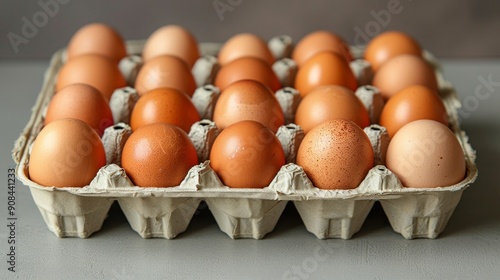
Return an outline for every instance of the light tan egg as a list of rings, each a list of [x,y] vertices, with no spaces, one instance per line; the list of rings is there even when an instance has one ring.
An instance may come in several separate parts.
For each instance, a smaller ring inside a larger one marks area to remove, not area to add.
[[[110,59],[100,55],[92,54],[86,54],[77,56],[66,62],[59,71],[56,83],[56,92],[67,86],[73,84],[87,84],[94,87],[101,92],[108,102],[115,89],[127,86],[126,85],[126,81],[115,62]]]
[[[46,125],[56,120],[66,118],[74,118],[79,119],[85,122],[95,129],[99,136],[103,135],[105,129],[114,123],[112,113],[108,103],[104,97],[98,90],[91,86],[86,84],[73,84],[63,88],[55,94],[48,106],[44,124]]]
[[[151,90],[168,87],[169,88],[173,88],[182,91],[191,97],[196,89],[196,83],[189,67],[180,59],[174,56],[166,55],[162,55],[151,59],[142,66],[138,73],[135,83],[135,87],[139,94],[142,95]]]
[[[298,42],[293,51],[292,55],[292,59],[297,63],[299,67],[315,55],[321,52],[328,51],[335,53],[341,56],[346,58],[347,61],[351,61],[352,57],[348,45],[342,38],[335,34],[329,31],[321,30],[310,33],[304,37]]]
[[[68,60],[80,55],[89,54],[95,54],[107,57],[114,61],[116,64],[127,55],[125,43],[121,35],[112,27],[103,23],[92,23],[84,26],[77,31],[72,37],[67,48],[67,54]]]
[[[262,39],[257,36],[253,34],[247,33],[242,33],[232,37],[224,43],[220,50],[218,54],[218,59],[220,64],[224,65],[237,59],[245,57],[251,57],[260,59],[266,62],[270,65],[274,64],[275,59],[272,54],[267,45]]]
[[[100,138],[96,131],[90,126],[81,120],[75,119],[60,119],[52,122],[43,128],[35,140],[31,152],[29,162],[29,175],[31,180],[43,186],[66,187],[83,187],[89,184],[96,175],[99,169],[106,164],[106,157],[104,148]]]
[[[197,40],[188,30],[180,26],[174,25],[168,25],[160,28],[153,32],[146,41],[142,54],[144,61],[146,62],[156,57],[166,55],[174,56],[180,59],[186,63],[190,70],[200,55]]]
[[[436,77],[433,69],[425,60],[420,57],[412,55],[399,55],[384,63],[378,70],[374,76],[372,84],[379,89],[383,97],[387,100],[398,92],[409,86],[416,85],[423,85],[437,92],[438,89]]]
[[[446,126],[439,122],[432,120],[419,120],[408,123],[404,126],[394,135],[389,144],[386,157],[386,166],[397,175],[403,186],[413,188],[430,188],[450,186],[460,182],[465,177],[466,169],[465,157],[460,144],[452,131]]]

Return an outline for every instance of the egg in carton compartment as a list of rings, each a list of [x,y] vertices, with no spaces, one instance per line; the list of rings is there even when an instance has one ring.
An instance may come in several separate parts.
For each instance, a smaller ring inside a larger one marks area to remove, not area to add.
[[[435,58],[428,52],[424,52],[424,56],[435,68],[442,99],[449,116],[451,128],[462,146],[465,155],[467,170],[465,178],[459,183],[451,186],[424,189],[404,188],[395,174],[383,165],[389,139],[385,128],[375,124],[364,129],[374,148],[376,164],[357,188],[349,190],[322,190],[314,187],[301,167],[294,164],[295,154],[303,137],[302,129],[291,122],[300,98],[296,90],[286,87],[276,93],[288,124],[278,130],[277,135],[284,149],[287,161],[267,188],[259,189],[233,189],[225,186],[210,167],[208,159],[210,147],[218,132],[214,123],[207,119],[194,124],[189,134],[197,150],[201,164],[193,167],[179,186],[167,188],[140,188],[133,184],[119,165],[121,150],[131,132],[127,124],[132,108],[139,97],[133,88],[117,89],[110,102],[116,124],[108,128],[103,136],[108,162],[88,186],[81,188],[60,188],[40,186],[29,179],[28,170],[30,147],[43,126],[44,112],[54,93],[54,82],[58,71],[65,61],[65,51],[61,50],[55,53],[45,74],[43,86],[29,121],[16,143],[13,152],[13,157],[17,164],[17,176],[25,185],[29,186],[33,197],[49,229],[60,237],[76,237],[85,238],[100,229],[113,202],[117,200],[131,227],[143,238],[159,237],[171,239],[186,230],[200,202],[205,201],[222,231],[232,238],[249,238],[260,239],[273,230],[288,201],[293,201],[307,229],[320,239],[335,238],[349,239],[361,228],[375,201],[380,201],[392,227],[406,238],[435,238],[443,231],[461,197],[463,190],[476,180],[475,152],[468,142],[467,136],[459,127],[457,110],[461,105],[451,84],[444,79]],[[192,70],[199,87],[193,96],[193,101],[203,118],[210,118],[219,91],[209,84],[215,76],[218,66],[215,56],[220,47],[219,43],[201,43],[200,48],[203,55],[196,63]],[[372,123],[376,123],[384,102],[376,88],[366,84],[371,78],[369,63],[361,59],[363,48],[351,47],[355,59],[350,65],[361,86],[356,93],[368,109]],[[296,70],[296,65],[289,57],[292,42],[288,36],[279,36],[268,41],[273,54],[279,59],[272,67],[284,86],[291,86]],[[140,55],[144,41],[128,41],[127,45],[129,56],[121,60],[120,67],[131,85],[141,65]]]

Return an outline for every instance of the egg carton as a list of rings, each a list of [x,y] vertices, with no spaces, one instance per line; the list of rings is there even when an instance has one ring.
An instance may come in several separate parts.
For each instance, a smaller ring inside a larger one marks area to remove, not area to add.
[[[193,97],[193,101],[204,120],[194,124],[189,135],[197,150],[200,164],[191,168],[179,186],[167,188],[142,188],[134,185],[120,166],[121,150],[131,132],[128,122],[131,110],[138,97],[134,89],[129,87],[117,90],[110,101],[116,124],[106,130],[102,138],[105,146],[108,164],[101,169],[89,185],[82,188],[59,188],[42,186],[30,180],[28,172],[30,149],[43,124],[44,112],[54,93],[54,83],[59,69],[65,62],[65,50],[54,53],[49,67],[45,73],[43,86],[28,123],[15,144],[12,155],[17,164],[16,173],[19,180],[30,188],[34,200],[49,229],[59,237],[75,237],[86,238],[101,228],[114,201],[118,202],[131,227],[143,238],[157,237],[171,239],[186,230],[200,203],[204,200],[222,231],[232,238],[249,238],[260,239],[273,230],[288,201],[294,204],[307,230],[321,239],[336,238],[349,239],[361,228],[375,201],[379,200],[393,229],[405,238],[435,238],[442,232],[459,201],[464,190],[475,181],[478,173],[475,163],[475,152],[469,144],[467,135],[460,129],[457,110],[461,105],[451,84],[444,79],[435,58],[426,51],[423,56],[435,67],[442,99],[449,115],[450,125],[462,147],[466,159],[467,173],[461,182],[451,186],[424,189],[404,188],[397,176],[384,166],[385,154],[389,140],[385,128],[378,125],[372,125],[364,129],[374,148],[376,164],[357,188],[348,190],[323,190],[315,188],[301,167],[294,164],[296,152],[304,135],[301,128],[291,123],[300,98],[297,90],[287,87],[275,93],[284,111],[287,124],[279,128],[277,135],[284,149],[287,161],[267,188],[259,189],[233,189],[225,186],[211,168],[208,160],[210,148],[218,133],[217,127],[209,119],[219,92],[217,88],[208,85],[215,75],[218,66],[215,56],[220,47],[219,43],[201,43],[200,48],[203,55],[193,67],[193,73],[199,86]],[[368,109],[373,123],[377,122],[383,102],[377,89],[366,84],[371,74],[368,63],[360,58],[364,49],[352,46],[351,50],[356,59],[350,64],[361,86],[356,93]],[[291,50],[291,39],[285,35],[271,39],[269,45],[274,55],[279,59],[272,67],[284,85],[290,86],[296,71],[296,64],[288,58]],[[129,56],[120,62],[120,68],[131,85],[141,65],[140,53],[145,41],[127,41]]]

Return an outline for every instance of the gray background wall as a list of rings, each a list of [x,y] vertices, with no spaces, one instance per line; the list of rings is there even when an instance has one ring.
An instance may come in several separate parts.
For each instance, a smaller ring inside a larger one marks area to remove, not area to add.
[[[291,0],[287,1],[243,0],[198,0],[194,1],[180,0],[161,1],[157,0],[140,1],[124,0],[101,1],[97,0],[39,0],[34,1],[2,0],[0,4],[0,58],[48,58],[56,50],[66,45],[72,34],[81,26],[87,23],[96,21],[108,23],[117,28],[126,39],[144,39],[158,27],[168,24],[179,24],[191,30],[200,41],[223,41],[232,35],[243,31],[256,33],[266,39],[279,34],[289,34],[296,40],[315,29],[329,29],[341,35],[350,43],[359,42],[363,43],[364,39],[356,35],[359,27],[369,38],[384,30],[395,29],[404,31],[415,37],[425,47],[440,57],[473,57],[500,56],[500,1],[496,0],[429,1],[407,0],[381,0],[335,1],[319,0],[307,1]],[[53,12],[46,13],[39,3],[58,3],[51,6]],[[15,37],[24,43],[12,44],[8,34],[11,38]],[[36,29],[28,30],[26,20],[34,24]],[[374,14],[385,15],[384,20],[377,21]],[[397,6],[391,13],[388,9],[388,4]],[[217,11],[216,7],[228,9]]]

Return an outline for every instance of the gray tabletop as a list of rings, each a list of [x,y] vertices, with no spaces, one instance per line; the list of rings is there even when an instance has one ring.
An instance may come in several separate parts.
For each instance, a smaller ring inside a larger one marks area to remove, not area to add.
[[[0,278],[5,279],[69,279],[194,279],[323,279],[327,278],[382,279],[498,279],[500,274],[500,186],[495,177],[499,175],[497,162],[500,158],[500,60],[444,60],[443,65],[444,74],[456,87],[465,105],[461,113],[463,124],[478,155],[479,179],[464,194],[446,229],[439,238],[432,240],[425,239],[407,240],[393,231],[380,206],[376,204],[361,230],[350,240],[319,240],[306,230],[293,206],[289,204],[274,231],[262,240],[233,240],[220,231],[208,209],[202,209],[194,217],[187,231],[174,240],[156,239],[143,239],[130,228],[119,207],[113,206],[102,229],[87,239],[70,238],[60,239],[48,230],[31,196],[29,189],[18,182],[16,188],[16,272],[8,272],[7,256],[10,252],[8,221],[7,186],[8,168],[15,167],[10,155],[13,143],[30,117],[30,110],[41,87],[44,70],[48,67],[48,61],[0,61],[1,109],[0,157],[1,161],[0,174],[2,185],[0,192],[0,252],[1,256]]]

